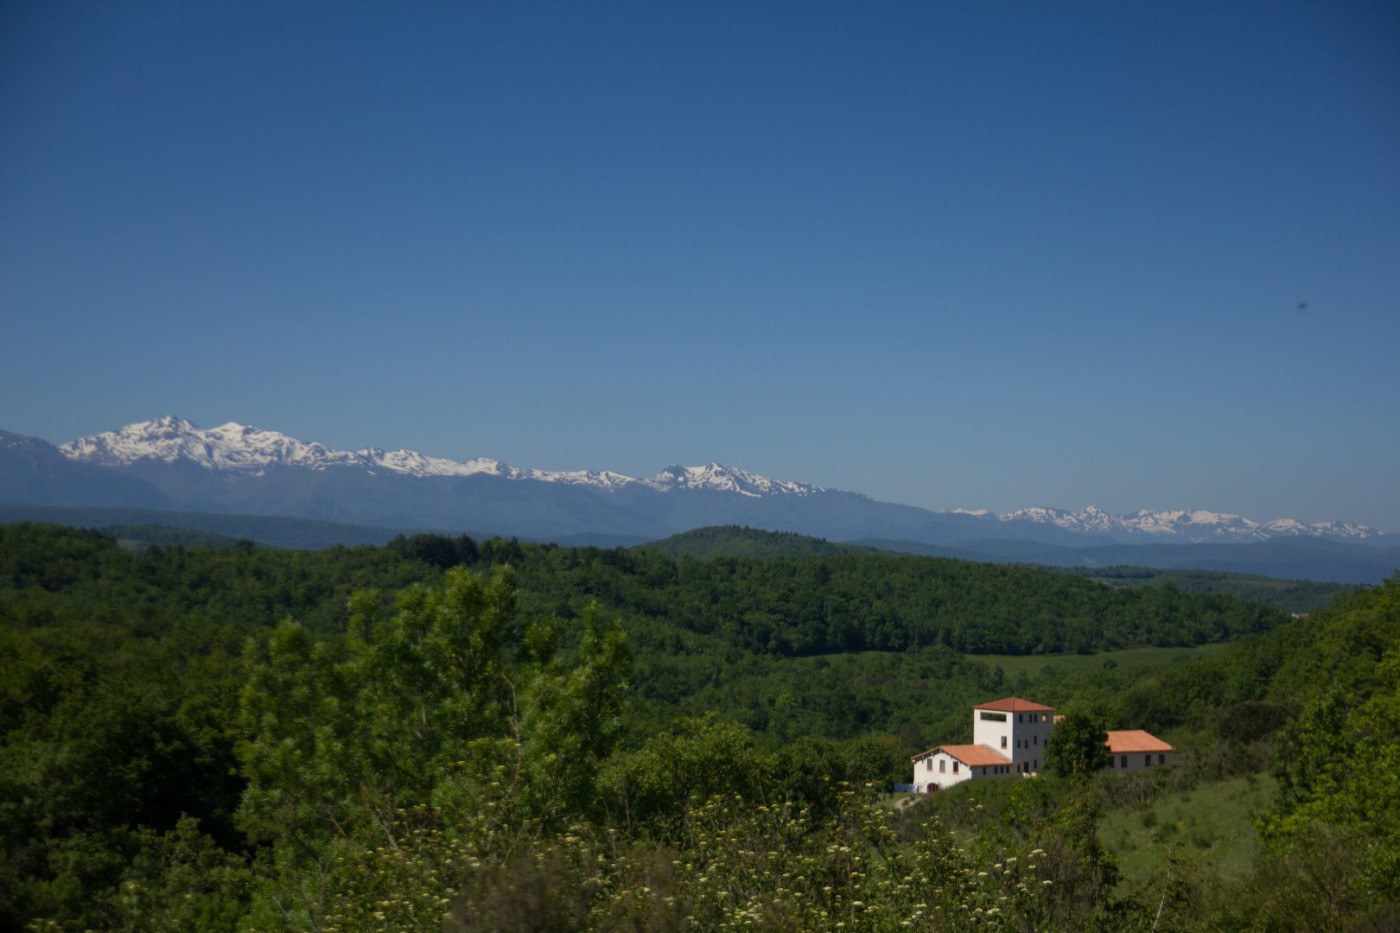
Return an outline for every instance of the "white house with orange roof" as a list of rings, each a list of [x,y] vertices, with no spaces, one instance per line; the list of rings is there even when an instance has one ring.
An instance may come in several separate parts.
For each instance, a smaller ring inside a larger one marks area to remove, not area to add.
[[[972,779],[1036,774],[1041,770],[1047,743],[1056,721],[1053,708],[1016,697],[1010,697],[973,707],[973,743],[964,745],[940,745],[913,756],[913,788],[917,793],[941,789]],[[1108,731],[1109,767],[1117,773],[1164,765],[1170,760],[1173,747],[1142,730]]]

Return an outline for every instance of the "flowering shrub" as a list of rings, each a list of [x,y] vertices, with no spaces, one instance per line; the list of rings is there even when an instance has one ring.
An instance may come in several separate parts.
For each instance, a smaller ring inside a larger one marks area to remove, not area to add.
[[[925,825],[924,834],[912,847],[898,843],[891,813],[854,788],[841,788],[837,813],[816,823],[805,808],[790,804],[753,804],[733,796],[715,796],[689,807],[678,846],[632,839],[618,831],[583,823],[550,835],[528,820],[511,820],[503,801],[486,799],[475,812],[422,807],[400,812],[387,845],[347,846],[337,860],[325,928],[340,931],[448,928],[454,930],[522,929],[673,930],[714,931],[824,929],[895,931],[914,929],[1034,929],[1045,921],[1050,883],[1039,870],[1045,852],[1037,849],[987,865],[968,855],[935,821]]]

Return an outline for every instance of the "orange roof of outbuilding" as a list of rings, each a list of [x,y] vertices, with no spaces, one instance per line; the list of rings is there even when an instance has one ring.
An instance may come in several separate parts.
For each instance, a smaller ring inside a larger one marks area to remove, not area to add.
[[[1039,704],[1015,696],[977,705],[974,709],[1004,712],[1053,712],[1053,708]]]
[[[1106,744],[1111,753],[1140,753],[1173,751],[1173,747],[1144,730],[1108,730]]]
[[[921,760],[939,752],[943,752],[969,766],[996,766],[1013,764],[1012,760],[983,745],[969,744],[965,745],[942,745],[913,756],[914,761]]]

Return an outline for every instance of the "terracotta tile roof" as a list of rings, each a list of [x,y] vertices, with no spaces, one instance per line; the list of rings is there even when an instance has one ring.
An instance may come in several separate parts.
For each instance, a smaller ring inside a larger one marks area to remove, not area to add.
[[[1172,752],[1173,747],[1143,730],[1108,730],[1106,743],[1111,753],[1131,753]]]
[[[978,705],[973,709],[1006,712],[1053,712],[1053,708],[1048,706],[1040,705],[1018,697],[1009,697],[987,703]]]
[[[914,756],[914,760],[920,760],[935,754],[941,751],[969,766],[987,766],[1008,765],[1013,764],[1012,760],[985,746],[973,744],[965,745],[944,745],[933,748]]]

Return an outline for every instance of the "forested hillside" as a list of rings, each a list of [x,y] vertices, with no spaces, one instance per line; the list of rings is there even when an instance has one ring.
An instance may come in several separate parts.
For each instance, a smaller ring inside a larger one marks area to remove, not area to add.
[[[803,557],[866,553],[875,552],[874,548],[856,545],[835,543],[819,538],[794,533],[770,531],[732,525],[702,527],[645,544],[646,549],[659,551],[675,558],[692,557],[704,560],[719,557]]]
[[[1138,645],[1176,646],[1221,641],[1281,624],[1286,616],[1275,610],[1222,595],[1185,593],[1175,588],[1112,589],[1070,574],[1030,568],[880,553],[802,558],[675,560],[647,550],[521,548],[519,565],[523,587],[542,598],[542,608],[561,612],[591,598],[630,616],[665,621],[690,632],[720,635],[728,645],[776,656],[799,656],[870,650],[898,651],[939,644],[959,652],[1021,654],[1103,650]]]
[[[1308,929],[1323,896],[1304,886],[1264,906],[1267,885],[1336,864],[1349,868],[1329,913],[1337,928],[1386,922],[1400,850],[1394,753],[1400,734],[1400,585],[1364,590],[1306,621],[1229,597],[1162,588],[1114,589],[1072,575],[891,555],[695,560],[646,551],[571,549],[433,536],[317,552],[175,546],[127,552],[108,537],[40,525],[0,525],[0,926],[75,929],[625,929],[1019,928],[1239,928],[1247,904],[1275,929]],[[987,802],[996,822],[884,808],[881,794],[923,742],[962,740],[971,703],[1015,692],[1119,726],[1165,731],[1179,748],[1178,764],[1155,785],[1035,779],[1036,797]],[[1187,856],[1162,847],[1163,871],[1142,889],[1114,883],[1113,857],[1096,838],[1096,815],[1161,794],[1272,768],[1282,792],[1267,821],[1258,868],[1229,886],[1190,876]],[[1049,652],[1134,649],[1011,677],[970,651]],[[1196,659],[1190,646],[1222,639],[1233,644]]]

